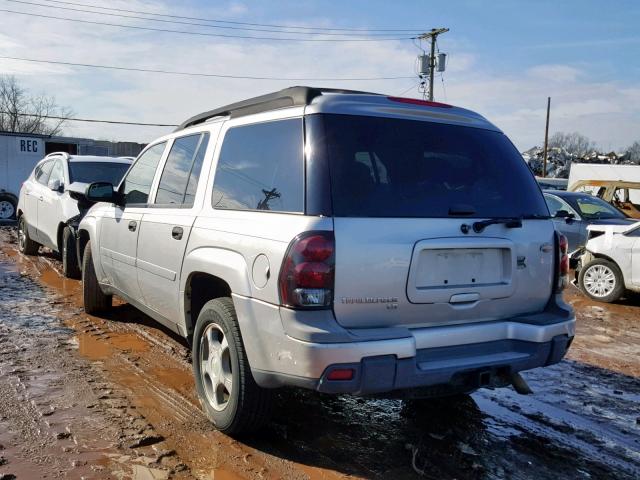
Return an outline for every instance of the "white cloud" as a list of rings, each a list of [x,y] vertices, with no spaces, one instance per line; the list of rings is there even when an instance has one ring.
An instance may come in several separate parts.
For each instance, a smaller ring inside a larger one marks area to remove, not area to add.
[[[624,148],[640,137],[640,88],[626,87],[613,80],[606,82],[590,80],[587,72],[574,67],[557,65],[540,65],[523,71],[521,75],[497,76],[486,70],[474,70],[447,77],[447,95],[449,101],[479,111],[506,132],[521,150],[543,142],[547,96],[552,97],[550,129],[551,133],[559,131],[579,131],[606,149],[617,149]]]
[[[0,55],[133,67],[243,75],[301,77],[367,77],[412,75],[417,49],[409,42],[298,43],[243,41],[212,37],[193,37],[49,20],[0,13],[3,29],[0,39]],[[496,73],[494,67],[459,45],[449,49],[450,56],[445,76],[446,100],[440,80],[436,84],[437,100],[443,100],[479,111],[503,129],[521,149],[542,143],[547,95],[552,97],[551,131],[579,130],[607,148],[624,147],[637,138],[640,127],[640,89],[613,81],[597,82],[590,79],[587,68],[564,65],[538,65],[509,76]],[[377,91],[397,95],[411,87],[412,80],[357,82],[255,81],[108,71],[0,60],[0,72],[16,74],[33,91],[54,94],[60,103],[72,107],[78,117],[161,123],[179,123],[195,113],[234,101],[297,84],[307,84]],[[66,132],[71,135],[122,140],[148,141],[171,130],[163,128],[70,123]],[[249,11],[243,2],[229,2],[191,12],[180,6],[185,15],[213,18],[241,18]],[[144,11],[176,11],[175,4],[121,0],[109,6]],[[141,21],[105,18],[104,22],[140,24]],[[160,28],[186,29],[190,27],[158,24]],[[417,96],[417,89],[412,89],[406,96]],[[69,12],[69,17],[81,18],[80,14]],[[330,22],[321,19],[323,26],[330,26]],[[52,12],[31,7],[31,11]]]
[[[571,82],[577,80],[581,74],[581,70],[567,65],[559,65],[556,64],[552,65],[538,65],[527,70],[527,74],[533,77],[550,82]]]

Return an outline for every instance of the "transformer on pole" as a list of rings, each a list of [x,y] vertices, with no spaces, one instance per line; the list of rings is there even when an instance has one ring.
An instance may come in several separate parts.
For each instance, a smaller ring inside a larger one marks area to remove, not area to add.
[[[434,76],[436,71],[440,72],[444,72],[446,67],[446,53],[438,53],[436,57],[436,40],[438,35],[448,32],[448,28],[433,29],[419,36],[418,39],[423,40],[430,39],[430,55],[425,52],[418,57],[418,74],[421,80],[420,88],[425,98],[428,97],[428,101],[433,101],[434,95]],[[426,86],[426,77],[428,77],[428,90]]]

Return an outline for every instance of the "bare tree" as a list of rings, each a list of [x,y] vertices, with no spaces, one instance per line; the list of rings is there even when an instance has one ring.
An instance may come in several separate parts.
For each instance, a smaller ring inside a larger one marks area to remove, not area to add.
[[[595,148],[595,143],[585,136],[577,132],[569,133],[557,132],[549,140],[549,146],[553,148],[564,148],[569,154],[574,154],[580,157],[585,155]]]
[[[626,151],[626,153],[627,159],[635,163],[640,163],[640,141],[635,141]]]
[[[0,131],[54,135],[60,134],[63,126],[73,113],[69,108],[58,106],[53,96],[41,95],[32,96],[20,85],[15,76],[0,76]]]

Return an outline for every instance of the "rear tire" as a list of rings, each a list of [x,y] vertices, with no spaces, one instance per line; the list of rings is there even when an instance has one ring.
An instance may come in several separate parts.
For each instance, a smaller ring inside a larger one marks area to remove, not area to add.
[[[94,267],[90,242],[88,242],[85,248],[82,264],[82,276],[83,298],[84,309],[86,313],[91,314],[103,312],[109,310],[112,305],[112,296],[103,293],[97,279]]]
[[[75,237],[68,226],[64,228],[62,238],[62,244],[60,248],[63,266],[63,272],[66,278],[70,278],[77,279],[81,278],[81,272],[78,263],[75,241]]]
[[[30,239],[28,231],[28,227],[23,214],[19,219],[18,226],[18,248],[20,252],[25,255],[37,255],[40,245],[36,242]]]
[[[0,220],[12,220],[16,218],[16,214],[17,208],[16,200],[11,196],[3,194],[0,194]]]
[[[625,291],[624,279],[619,267],[613,262],[602,258],[598,258],[583,266],[580,271],[578,280],[580,288],[585,295],[594,300],[607,303],[615,302],[621,298]]]
[[[193,338],[193,365],[196,388],[203,410],[218,430],[231,435],[237,435],[258,429],[270,420],[273,402],[272,391],[260,387],[255,383],[246,354],[232,298],[224,297],[209,301],[203,307],[198,317]]]

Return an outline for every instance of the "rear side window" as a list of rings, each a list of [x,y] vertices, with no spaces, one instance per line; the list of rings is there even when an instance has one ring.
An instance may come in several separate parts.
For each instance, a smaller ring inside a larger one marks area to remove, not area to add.
[[[124,195],[126,205],[147,204],[148,197],[158,164],[161,158],[167,142],[162,142],[147,149],[135,162],[125,178],[121,187],[121,191]]]
[[[54,162],[50,160],[37,166],[34,173],[35,179],[40,183],[44,185],[48,185],[48,179],[54,163]]]
[[[161,205],[193,205],[194,198],[200,172],[209,137],[208,133],[185,136],[175,139],[165,164],[156,195],[155,203]]]
[[[225,136],[216,170],[212,201],[213,207],[219,209],[264,210],[283,212],[304,212],[303,166],[303,130],[302,119],[297,118],[236,127],[229,129]]]
[[[417,217],[549,217],[548,209],[533,176],[520,155],[503,133],[488,130],[430,122],[387,118],[329,114],[320,116],[324,123],[326,151],[329,158],[333,212],[335,216],[354,217]],[[320,121],[309,117],[307,121]]]

